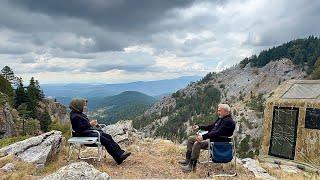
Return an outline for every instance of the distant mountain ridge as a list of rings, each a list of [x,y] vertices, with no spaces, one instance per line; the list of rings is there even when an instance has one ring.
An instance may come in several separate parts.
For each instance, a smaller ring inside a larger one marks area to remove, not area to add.
[[[153,81],[140,81],[128,83],[114,84],[92,84],[88,83],[80,84],[45,84],[41,85],[42,88],[46,95],[50,97],[55,98],[60,102],[66,105],[72,98],[77,97],[91,98],[94,97],[104,97],[116,95],[125,91],[137,91],[147,95],[152,96],[162,97],[163,95],[172,93],[179,89],[180,89],[186,86],[190,83],[199,80],[202,76],[184,76],[179,78]]]

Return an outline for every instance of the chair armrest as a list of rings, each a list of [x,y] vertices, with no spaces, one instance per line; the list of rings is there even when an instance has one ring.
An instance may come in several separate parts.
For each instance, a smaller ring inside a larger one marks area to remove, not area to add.
[[[98,124],[101,128],[105,128],[107,126],[104,124]]]
[[[100,139],[101,134],[100,133],[98,130],[87,130],[84,132],[94,132],[98,134],[98,142],[101,142]]]

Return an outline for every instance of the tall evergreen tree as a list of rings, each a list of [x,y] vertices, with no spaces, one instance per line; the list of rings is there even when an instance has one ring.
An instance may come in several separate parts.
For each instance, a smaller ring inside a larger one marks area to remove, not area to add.
[[[27,88],[27,99],[28,111],[30,111],[31,112],[29,118],[36,118],[37,113],[38,101],[38,88],[37,90],[35,81],[33,76],[30,80],[30,83],[28,87]]]
[[[14,91],[9,81],[2,76],[0,76],[0,92],[1,92],[7,95],[8,96],[10,105],[13,105],[14,97]]]
[[[28,110],[28,105],[26,103],[22,103],[18,108],[17,110],[19,111],[19,114],[22,118],[22,127],[23,135],[26,135],[26,118],[30,117],[31,111]]]
[[[45,96],[43,90],[42,90],[38,81],[37,79],[35,82],[35,86],[37,90],[37,98],[39,101],[43,100]]]
[[[40,122],[40,127],[42,131],[47,132],[49,131],[49,125],[50,125],[52,121],[51,122],[51,118],[47,110],[44,111],[46,112],[41,113],[41,115],[39,119],[41,120],[39,120]]]
[[[15,76],[13,71],[9,66],[5,66],[1,71],[1,75],[8,81],[12,84],[13,84],[15,80]]]
[[[22,103],[26,103],[27,101],[27,96],[23,83],[22,78],[18,78],[17,83],[18,81],[17,86],[17,87],[15,91],[16,96],[15,94],[14,104],[15,108],[18,108]]]

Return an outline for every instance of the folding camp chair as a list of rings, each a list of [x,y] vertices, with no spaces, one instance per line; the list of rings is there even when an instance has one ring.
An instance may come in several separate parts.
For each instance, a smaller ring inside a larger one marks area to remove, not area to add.
[[[104,145],[103,147],[100,140],[101,135],[99,131],[97,130],[88,130],[86,131],[98,133],[96,134],[99,136],[95,137],[75,137],[73,136],[75,132],[73,129],[71,133],[71,138],[69,139],[68,140],[69,147],[67,161],[69,161],[72,155],[74,149],[78,149],[78,159],[92,159],[100,161],[103,154],[104,152],[106,156]],[[81,149],[84,147],[97,147],[98,149],[97,156],[81,157]],[[107,126],[104,124],[99,124],[99,126],[102,128]]]
[[[220,137],[226,139],[229,141],[223,142],[210,142],[210,140],[209,139],[208,146],[208,153],[207,160],[205,161],[199,161],[200,164],[211,163],[217,163],[222,164],[232,162],[232,160],[234,160],[233,164],[233,173],[227,174],[214,174],[213,176],[217,177],[221,176],[232,177],[237,175],[236,156],[235,140],[234,136],[230,136],[232,137]],[[210,176],[210,172],[208,172],[209,177]],[[200,133],[203,134],[203,133],[204,132]]]

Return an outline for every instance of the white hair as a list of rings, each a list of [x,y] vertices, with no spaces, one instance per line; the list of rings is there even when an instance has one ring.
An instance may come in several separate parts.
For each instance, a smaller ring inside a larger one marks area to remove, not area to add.
[[[230,113],[231,109],[229,105],[227,104],[219,104],[218,107],[223,109]]]

